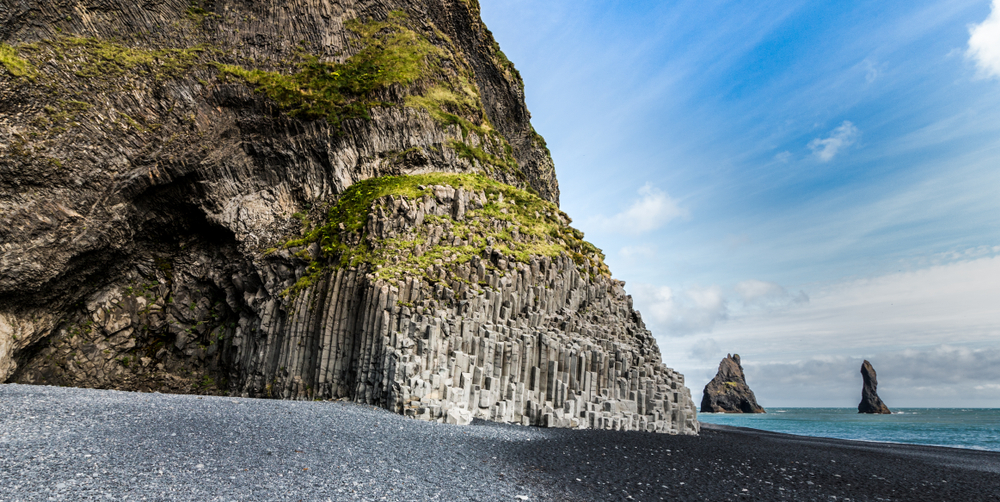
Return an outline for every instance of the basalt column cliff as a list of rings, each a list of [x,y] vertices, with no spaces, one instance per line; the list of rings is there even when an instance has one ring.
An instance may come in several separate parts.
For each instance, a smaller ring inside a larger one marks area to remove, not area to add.
[[[422,419],[466,423],[473,417],[543,426],[607,428],[693,434],[699,427],[684,377],[663,365],[654,339],[596,250],[558,209],[558,181],[544,141],[531,127],[519,75],[480,20],[477,0],[302,1],[127,2],[122,0],[0,2],[0,381],[26,383],[300,399],[349,398]]]

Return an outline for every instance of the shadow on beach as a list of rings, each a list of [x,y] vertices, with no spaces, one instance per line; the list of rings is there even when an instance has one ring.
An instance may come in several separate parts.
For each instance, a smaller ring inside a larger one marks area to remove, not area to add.
[[[799,436],[703,423],[700,436],[674,436],[634,432],[549,430],[544,441],[513,446],[509,461],[527,468],[527,482],[538,484],[554,500],[801,500],[1000,501],[1000,452],[993,452],[918,445],[866,442]]]

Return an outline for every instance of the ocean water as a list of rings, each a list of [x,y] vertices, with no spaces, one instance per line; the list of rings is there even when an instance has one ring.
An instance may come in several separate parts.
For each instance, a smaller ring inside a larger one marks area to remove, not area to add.
[[[758,429],[791,434],[867,441],[922,444],[985,450],[1000,451],[1000,409],[960,409],[956,408],[936,409],[912,408],[894,409],[892,415],[873,415],[859,414],[856,408],[772,408],[765,414],[739,414],[699,413],[698,418],[701,422]]]

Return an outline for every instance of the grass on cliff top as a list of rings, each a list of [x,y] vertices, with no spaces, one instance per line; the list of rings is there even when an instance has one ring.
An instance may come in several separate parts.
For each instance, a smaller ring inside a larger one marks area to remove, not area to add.
[[[32,78],[36,75],[36,71],[33,65],[28,61],[19,57],[17,49],[5,44],[0,43],[0,63],[12,76]]]
[[[385,104],[373,100],[373,93],[397,84],[405,87],[425,79],[427,88],[420,96],[408,96],[406,102],[408,106],[426,109],[437,120],[446,121],[458,116],[448,111],[482,117],[483,113],[477,89],[462,75],[447,77],[442,70],[442,61],[450,59],[448,52],[432,43],[423,35],[406,26],[407,16],[401,12],[392,12],[386,21],[363,23],[353,19],[346,24],[347,29],[359,36],[355,42],[362,49],[343,63],[322,62],[316,55],[300,53],[296,72],[291,74],[243,68],[231,65],[219,65],[220,72],[241,78],[278,103],[292,116],[305,119],[324,118],[337,128],[348,118],[368,118],[368,108]]]
[[[601,251],[585,240],[582,232],[568,225],[569,218],[554,204],[528,192],[476,174],[431,173],[422,175],[378,177],[358,182],[345,191],[335,206],[330,209],[325,223],[309,231],[301,238],[286,242],[285,248],[304,246],[315,242],[319,244],[323,255],[320,261],[310,264],[309,271],[289,292],[296,293],[309,286],[328,265],[343,267],[365,264],[373,265],[379,278],[394,279],[409,275],[427,277],[426,268],[436,263],[451,265],[464,263],[476,256],[482,256],[489,243],[510,259],[526,263],[534,256],[555,257],[567,252],[579,265],[589,263],[609,275]],[[433,185],[450,186],[472,192],[484,192],[488,201],[482,209],[468,210],[464,220],[457,221],[447,217],[428,216],[424,225],[411,240],[390,239],[379,241],[372,248],[363,234],[358,246],[347,245],[346,238],[352,233],[362,234],[375,202],[382,197],[393,196],[414,200],[433,195]],[[425,250],[427,232],[431,224],[439,224],[465,241],[463,246],[437,245]]]

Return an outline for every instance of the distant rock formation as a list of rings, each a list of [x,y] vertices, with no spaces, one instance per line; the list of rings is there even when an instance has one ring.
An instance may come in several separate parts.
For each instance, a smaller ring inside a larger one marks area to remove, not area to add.
[[[891,414],[891,412],[878,396],[876,391],[877,387],[877,382],[876,373],[869,361],[865,360],[862,365],[861,372],[863,379],[862,399],[858,407],[859,413],[874,414]]]
[[[743,369],[740,363],[740,355],[729,355],[720,362],[718,373],[704,388],[701,408],[701,412],[752,413],[767,413],[756,401],[754,394],[746,383]]]

